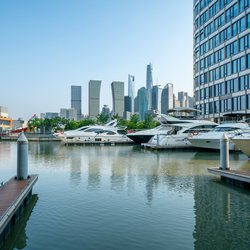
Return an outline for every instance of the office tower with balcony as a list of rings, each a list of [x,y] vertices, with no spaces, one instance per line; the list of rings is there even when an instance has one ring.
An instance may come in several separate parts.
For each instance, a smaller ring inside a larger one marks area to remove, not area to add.
[[[89,83],[89,116],[90,118],[94,118],[97,117],[100,112],[100,95],[101,81],[97,80],[90,80]]]
[[[148,109],[149,111],[152,107],[152,95],[153,79],[152,72],[153,70],[152,65],[151,63],[147,65],[146,78],[146,86],[148,98]]]
[[[82,97],[81,92],[81,86],[71,86],[71,108],[74,108],[76,110],[77,118],[78,121],[81,120],[82,112],[81,113],[82,100],[81,95]]]
[[[112,96],[113,104],[113,115],[118,115],[119,117],[123,117],[124,107],[124,82],[115,81],[111,83]]]
[[[133,113],[135,112],[134,107],[135,90],[135,76],[131,75],[128,75],[128,97],[130,97],[130,103],[131,101],[130,107],[131,105],[131,111],[129,112]]]
[[[250,17],[249,0],[193,0],[193,23],[194,29],[193,36],[194,45],[193,45],[194,93],[194,107],[200,110],[203,117],[216,121],[221,121],[226,116],[236,116],[238,115],[245,116],[250,113]]]

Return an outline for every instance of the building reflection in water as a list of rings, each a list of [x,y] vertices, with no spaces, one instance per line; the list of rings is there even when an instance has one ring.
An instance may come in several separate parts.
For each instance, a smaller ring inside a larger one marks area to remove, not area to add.
[[[194,199],[195,203],[194,207],[195,219],[195,228],[193,233],[195,249],[249,249],[250,223],[250,199],[248,191],[244,190],[223,182],[217,179],[213,179],[206,177],[195,177],[195,186]]]
[[[26,234],[26,226],[29,219],[36,204],[38,200],[38,196],[37,194],[33,194],[28,204],[25,208],[23,212],[20,216],[20,218],[18,222],[13,226],[7,239],[1,249],[2,250],[20,249],[24,249],[26,246],[26,239],[27,241],[28,237]]]

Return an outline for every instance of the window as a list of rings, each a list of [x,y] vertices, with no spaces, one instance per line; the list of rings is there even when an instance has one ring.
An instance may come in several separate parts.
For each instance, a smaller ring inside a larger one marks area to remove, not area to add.
[[[232,71],[233,74],[238,72],[238,60],[237,59],[233,61],[232,64],[232,69],[233,73]]]
[[[239,90],[244,90],[245,88],[245,76],[241,76],[239,79]]]
[[[239,85],[238,78],[236,78],[232,80],[233,82],[233,91],[235,92],[239,91]]]

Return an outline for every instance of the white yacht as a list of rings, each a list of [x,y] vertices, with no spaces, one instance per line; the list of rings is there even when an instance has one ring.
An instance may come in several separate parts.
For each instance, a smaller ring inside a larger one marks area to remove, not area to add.
[[[171,129],[171,127],[170,126],[166,124],[162,124],[154,128],[130,133],[127,134],[127,137],[134,141],[136,144],[147,143],[154,135],[165,132]]]
[[[229,150],[238,150],[238,149],[232,141],[231,138],[238,134],[239,134],[249,129],[249,125],[246,123],[225,123],[218,126],[212,130],[212,131],[205,134],[201,134],[194,136],[188,138],[188,139],[192,145],[196,147],[210,149],[214,149],[219,150],[220,148],[220,140],[222,136],[224,133],[228,136],[229,140]]]
[[[187,138],[192,134],[203,133],[210,131],[219,124],[210,121],[206,121],[202,120],[204,121],[200,121],[189,123],[170,124],[171,128],[170,130],[169,130],[165,133],[158,134],[151,138],[148,143],[143,143],[142,146],[145,147],[156,149],[160,149],[181,148],[188,148],[192,147],[191,143],[189,142]]]
[[[243,133],[243,134],[235,136],[232,139],[233,143],[246,155],[250,158],[250,133]]]
[[[120,132],[123,128],[116,127],[116,122],[115,124],[112,120],[111,122],[105,125],[92,125],[84,126],[74,130],[66,131],[64,133],[64,143],[70,144],[71,143],[107,143],[107,142],[112,143],[120,143],[133,142],[126,135]]]
[[[161,114],[157,116],[157,120],[162,124],[152,129],[148,129],[130,133],[127,134],[127,136],[137,144],[146,143],[157,134],[165,134],[174,127],[173,126],[172,124],[195,123],[199,123],[203,122],[203,120],[185,119],[179,119],[175,117],[163,114]]]

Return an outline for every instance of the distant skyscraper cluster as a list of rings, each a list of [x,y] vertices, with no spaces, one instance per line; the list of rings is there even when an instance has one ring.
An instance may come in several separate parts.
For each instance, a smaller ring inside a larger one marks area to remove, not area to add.
[[[190,98],[186,92],[178,92],[178,98],[174,97],[173,85],[172,83],[168,83],[162,86],[160,85],[153,85],[153,67],[151,63],[149,63],[146,68],[146,82],[145,87],[141,87],[136,94],[135,87],[135,76],[130,74],[128,76],[128,95],[125,97],[125,83],[120,81],[114,81],[111,83],[112,103],[112,110],[106,105],[103,106],[102,111],[100,106],[101,88],[102,80],[90,80],[88,84],[88,113],[87,117],[94,120],[100,113],[111,116],[117,115],[126,119],[130,118],[132,114],[138,114],[140,120],[144,120],[147,114],[162,113],[167,114],[169,110],[175,107],[186,107],[191,106]],[[82,86],[71,85],[71,108],[61,108],[60,112],[60,116],[71,120],[80,120],[87,116],[82,116]],[[58,116],[58,113],[47,112],[41,115],[42,118],[52,118]]]

